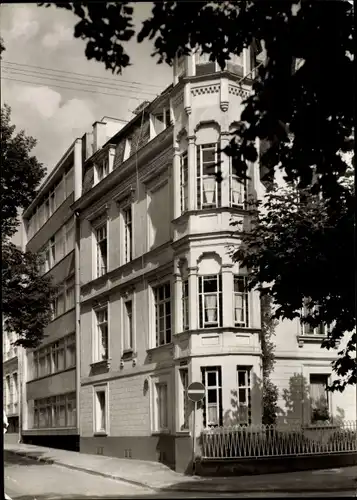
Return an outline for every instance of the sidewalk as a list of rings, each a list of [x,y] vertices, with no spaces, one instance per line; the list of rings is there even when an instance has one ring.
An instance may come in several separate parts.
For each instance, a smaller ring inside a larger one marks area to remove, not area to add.
[[[229,477],[225,478],[219,477],[208,478],[192,477],[177,473],[162,464],[155,462],[115,458],[98,455],[81,454],[81,453],[22,444],[5,444],[4,449],[9,452],[30,458],[118,480],[141,486],[149,487],[155,491],[204,492],[218,491],[223,492],[256,492],[261,491],[295,493],[293,492],[356,491],[357,466],[335,469],[249,476]]]

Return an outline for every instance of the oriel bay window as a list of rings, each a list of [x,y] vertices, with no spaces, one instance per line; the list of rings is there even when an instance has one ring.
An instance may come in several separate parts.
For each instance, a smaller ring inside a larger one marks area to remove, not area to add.
[[[235,326],[240,327],[249,327],[249,310],[248,297],[247,280],[246,276],[234,275],[234,322]]]
[[[221,183],[217,183],[216,175],[219,169],[220,161],[217,143],[197,145],[197,209],[219,207],[221,204]]]
[[[223,422],[222,395],[222,386],[221,367],[214,366],[212,367],[202,367],[202,381],[205,388],[205,394],[203,412],[203,421],[204,427],[214,427],[221,426]]]
[[[170,283],[165,283],[154,288],[155,306],[156,337],[156,346],[164,345],[171,342],[171,296]]]
[[[223,322],[222,315],[223,315],[222,298],[222,278],[220,274],[216,275],[199,276],[199,328],[213,328],[222,326]]]
[[[246,181],[240,181],[238,177],[235,173],[234,168],[232,165],[232,158],[229,159],[230,176],[229,174],[230,192],[230,206],[240,208],[245,208],[246,198],[247,193],[246,190]]]

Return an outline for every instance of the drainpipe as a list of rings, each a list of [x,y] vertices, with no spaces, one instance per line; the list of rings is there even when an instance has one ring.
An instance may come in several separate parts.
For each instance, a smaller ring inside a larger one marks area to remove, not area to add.
[[[80,221],[77,213],[75,216],[75,296],[75,309],[76,331],[76,425],[79,436],[80,434],[80,379],[81,372],[80,367],[81,340],[80,331]],[[76,201],[81,197],[82,185],[82,139],[77,139],[74,148],[74,184],[74,200]]]

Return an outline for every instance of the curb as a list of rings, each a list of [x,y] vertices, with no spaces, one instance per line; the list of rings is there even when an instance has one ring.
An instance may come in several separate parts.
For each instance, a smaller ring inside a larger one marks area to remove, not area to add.
[[[9,450],[4,450],[9,453],[33,460],[70,469],[88,473],[89,474],[103,477],[118,481],[120,481],[140,487],[144,487],[150,489],[156,493],[168,493],[172,492],[187,493],[199,493],[197,494],[212,492],[212,489],[187,488],[178,486],[160,488],[151,486],[149,484],[121,477],[106,473],[88,469],[81,467],[56,461],[56,460],[50,458],[29,456],[24,452]],[[218,490],[222,493],[259,493],[263,492],[272,493],[311,493],[340,492],[349,491],[357,487],[355,486],[351,488],[343,487],[334,487],[322,489],[319,487],[307,489],[299,488],[300,489],[288,488],[281,489],[277,488],[264,488],[260,489],[256,488],[222,489]]]

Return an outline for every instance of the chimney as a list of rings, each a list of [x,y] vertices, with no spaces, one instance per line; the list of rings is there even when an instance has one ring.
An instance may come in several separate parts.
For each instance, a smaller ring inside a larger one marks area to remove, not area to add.
[[[102,122],[96,121],[93,125],[93,154],[97,151],[103,146],[107,139],[106,130],[106,122]]]

